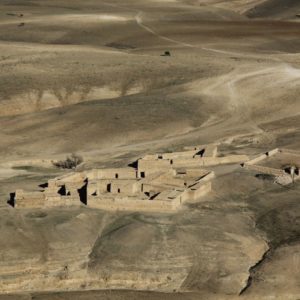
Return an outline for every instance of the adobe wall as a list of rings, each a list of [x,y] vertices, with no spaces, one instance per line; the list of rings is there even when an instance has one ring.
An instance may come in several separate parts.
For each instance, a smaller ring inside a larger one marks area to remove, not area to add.
[[[185,172],[187,177],[190,177],[199,178],[208,174],[209,172],[208,170],[202,169],[196,168],[198,169],[186,169]]]
[[[89,183],[88,181],[87,190],[87,196],[88,196],[92,195],[96,193],[97,194],[99,194],[98,185],[99,184],[95,181],[90,181]]]
[[[83,188],[81,187],[85,184],[82,182],[78,183],[66,183],[65,186],[67,194],[68,192],[72,195],[78,195],[78,189]]]
[[[244,167],[246,169],[254,171],[261,173],[266,174],[277,176],[281,176],[286,174],[285,173],[283,170],[272,168],[256,165],[251,165],[245,164]]]
[[[196,150],[199,151],[205,149],[205,151],[203,155],[203,157],[216,157],[218,153],[218,144],[209,144],[207,145],[189,146],[184,147],[184,149],[188,151],[192,150]]]
[[[158,155],[164,159],[169,159],[184,158],[193,158],[196,153],[202,149],[194,149],[192,150],[180,152],[165,153]]]
[[[211,164],[212,162],[212,165],[215,161],[218,164],[223,164],[238,163],[243,162],[249,159],[250,158],[246,155],[228,155],[230,156],[218,157],[212,158]],[[210,162],[209,158],[204,158],[204,160],[208,160],[208,162]],[[208,163],[205,163],[205,165],[208,165]]]
[[[17,199],[15,203],[15,207],[18,208],[41,208],[43,207],[45,202],[44,198],[40,197],[42,198],[29,198]]]
[[[268,156],[272,156],[282,151],[278,148],[276,148],[272,150],[267,152],[268,154]]]
[[[162,184],[149,183],[145,183],[143,184],[142,185],[142,191],[143,193],[148,192],[161,192],[167,189],[168,189],[168,187]]]
[[[193,202],[204,196],[212,190],[212,184],[209,180],[209,182],[203,183],[199,183],[196,185],[186,190],[179,196],[181,200],[181,203],[188,202]]]
[[[39,208],[44,206],[45,201],[45,197],[44,193],[40,192],[31,192],[33,193],[27,192],[26,193],[22,190],[17,190],[15,196],[15,207],[18,208]]]
[[[173,167],[176,168],[190,167],[205,166],[210,166],[222,164],[238,163],[246,161],[249,159],[248,156],[244,155],[230,155],[232,156],[220,157],[206,157],[200,158],[202,157],[197,157],[193,159],[175,159],[173,162]]]
[[[172,201],[182,194],[183,190],[178,190],[172,189],[174,190],[166,190],[157,195],[154,199],[154,201],[160,200],[161,201]]]
[[[277,148],[272,150],[266,153],[269,153],[267,154],[265,153],[253,159],[246,162],[244,163],[248,165],[253,165],[258,163],[265,159],[267,159],[267,158],[272,156],[280,152],[281,151]]]
[[[46,200],[44,203],[44,206],[47,207],[53,207],[63,205],[63,202],[61,200],[61,196],[59,195],[47,195]]]
[[[254,165],[260,162],[268,157],[266,154],[263,154],[253,159],[246,162],[244,163],[247,165]]]
[[[214,177],[215,179],[215,173],[212,171],[207,174],[207,175],[202,178],[201,177],[200,183],[206,182],[212,180]]]
[[[143,159],[138,161],[138,173],[139,177],[142,177],[141,173],[144,172],[146,178],[149,174],[158,173],[159,173],[163,171],[167,171],[172,169],[171,161],[169,160],[165,160],[161,159],[157,160],[143,160]]]
[[[89,179],[93,180],[100,179],[133,179],[137,178],[137,173],[135,169],[133,168],[112,168],[110,169],[96,169],[89,171],[85,173],[88,178]]]
[[[88,207],[100,209],[116,211],[116,210],[133,211],[139,211],[164,212],[168,212],[173,211],[177,208],[174,208],[172,201],[158,201],[152,200],[132,199],[128,199],[128,196],[120,199],[106,199],[96,198],[88,200]]]
[[[44,202],[44,206],[49,208],[50,207],[69,206],[80,206],[81,204],[79,196],[69,196],[51,195],[53,196],[48,195],[46,198],[46,201]]]
[[[21,189],[16,191],[15,204],[15,208],[38,208],[49,207],[62,206],[81,205],[79,196],[61,196],[57,193],[45,192],[31,192],[33,193],[28,192],[24,193]]]
[[[114,179],[104,179],[92,183],[92,190],[96,188],[97,194],[106,193],[107,193],[107,186],[110,185],[110,189],[111,193],[125,193],[129,195],[132,195],[136,193],[141,190],[141,184],[135,179],[130,180]]]
[[[159,156],[158,154],[148,154],[146,155],[139,160],[157,160]]]
[[[203,184],[201,184],[201,185],[198,189],[197,188],[194,192],[193,198],[194,199],[191,199],[195,201],[204,196],[208,193],[212,191],[212,182],[208,181],[210,182],[207,182]]]

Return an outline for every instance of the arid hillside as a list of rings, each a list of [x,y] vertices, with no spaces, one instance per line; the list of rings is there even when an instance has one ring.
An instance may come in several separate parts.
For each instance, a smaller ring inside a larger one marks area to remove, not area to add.
[[[106,0],[20,0],[16,1],[0,0],[0,264],[0,292],[5,292],[8,284],[15,295],[0,295],[0,299],[163,299],[250,299],[300,299],[299,234],[299,184],[283,187],[243,170],[238,163],[214,168],[217,175],[213,182],[213,191],[203,202],[189,205],[176,214],[114,213],[86,208],[31,210],[16,210],[7,205],[9,194],[20,188],[32,190],[39,184],[66,172],[53,167],[51,160],[60,159],[75,151],[85,157],[81,170],[109,166],[124,166],[150,152],[182,150],[184,146],[218,143],[220,156],[235,154],[257,155],[277,147],[300,150],[300,41],[300,3],[295,0]]]

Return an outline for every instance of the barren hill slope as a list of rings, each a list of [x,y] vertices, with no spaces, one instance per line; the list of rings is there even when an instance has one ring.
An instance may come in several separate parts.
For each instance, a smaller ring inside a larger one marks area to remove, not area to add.
[[[210,1],[182,0],[115,0],[111,1],[93,0],[20,0],[16,1],[0,0],[0,197],[0,289],[20,292],[21,299],[96,299],[161,299],[161,294],[150,291],[164,291],[166,299],[230,299],[299,298],[299,222],[299,186],[281,187],[246,172],[238,165],[215,168],[218,175],[213,182],[213,192],[201,203],[186,206],[183,210],[173,215],[132,213],[110,213],[83,208],[37,211],[18,211],[6,205],[9,194],[19,188],[31,189],[64,171],[51,168],[51,160],[63,157],[72,152],[79,152],[86,159],[82,168],[124,166],[145,154],[160,151],[182,150],[187,145],[203,145],[214,142],[219,143],[219,155],[241,154],[256,155],[277,147],[300,149],[300,41],[300,23],[293,19],[299,5],[297,1],[258,0]],[[112,292],[88,290],[105,288],[133,290]],[[66,290],[81,291],[65,295]],[[47,167],[38,164],[48,160]],[[2,298],[17,299],[15,295]],[[46,294],[34,294],[43,290]]]
[[[278,0],[268,0],[250,9],[246,12],[246,15],[251,18],[266,18],[289,19],[297,19],[296,15],[299,14],[300,9],[300,5],[299,1],[295,0],[284,0],[286,1]]]

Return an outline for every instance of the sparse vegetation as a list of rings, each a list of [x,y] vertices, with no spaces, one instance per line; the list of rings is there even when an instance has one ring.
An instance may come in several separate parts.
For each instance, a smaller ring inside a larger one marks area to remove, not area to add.
[[[64,169],[74,169],[83,162],[83,157],[75,153],[70,154],[72,155],[67,156],[65,160],[62,160],[53,162],[53,165],[59,168]]]

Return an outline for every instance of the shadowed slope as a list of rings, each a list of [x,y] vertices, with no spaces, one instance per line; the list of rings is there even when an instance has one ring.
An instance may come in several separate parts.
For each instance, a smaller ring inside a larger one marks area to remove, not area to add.
[[[253,18],[283,18],[281,19],[295,18],[298,13],[299,15],[300,9],[300,4],[298,0],[267,0],[261,4],[256,6],[245,13],[248,17]]]

